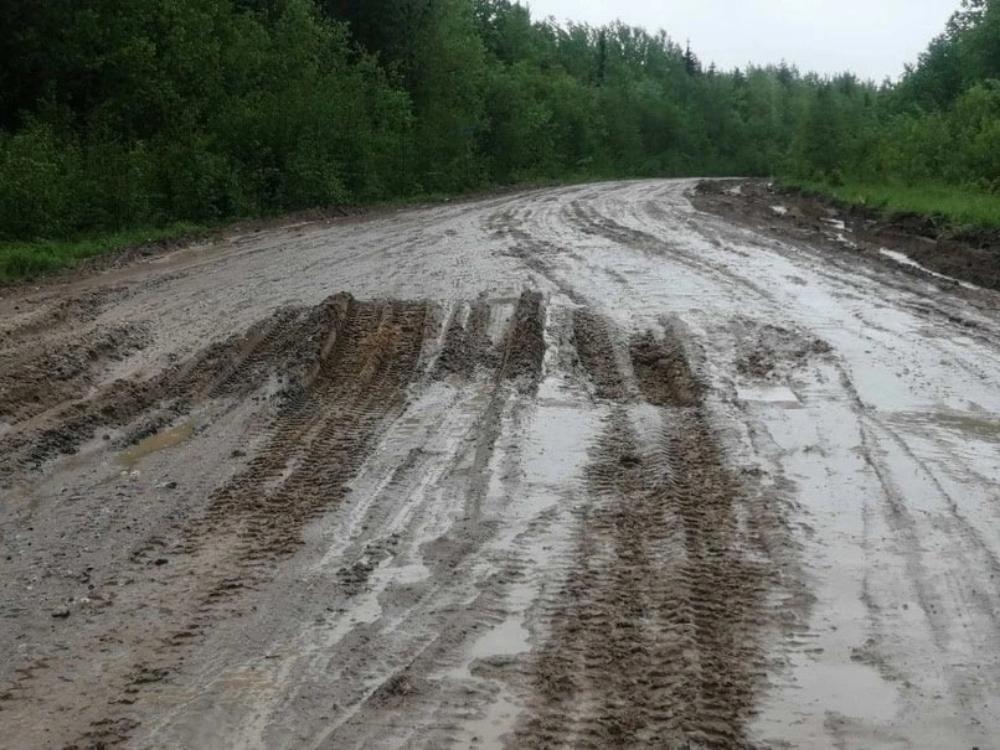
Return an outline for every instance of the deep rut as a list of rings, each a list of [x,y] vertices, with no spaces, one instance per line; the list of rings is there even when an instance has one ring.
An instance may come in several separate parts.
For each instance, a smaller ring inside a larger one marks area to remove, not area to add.
[[[346,481],[370,449],[370,441],[379,422],[402,405],[406,386],[415,375],[429,309],[425,303],[363,303],[341,296],[328,303],[330,329],[321,347],[319,358],[300,386],[294,386],[285,406],[281,409],[270,445],[241,473],[214,495],[205,524],[198,533],[214,538],[219,526],[242,527],[243,553],[249,561],[265,560],[288,552],[298,544],[297,532],[309,517],[344,495]]]
[[[497,421],[508,393],[531,393],[540,380],[545,347],[543,296],[527,290],[519,297],[498,345],[490,341],[491,306],[483,299],[475,301],[444,323],[443,348],[436,359],[429,352],[442,324],[435,306],[426,302],[360,301],[342,293],[312,308],[284,308],[240,336],[216,344],[151,381],[118,383],[119,399],[109,411],[110,391],[73,407],[74,420],[48,428],[63,441],[40,443],[48,448],[34,456],[40,462],[58,452],[72,452],[79,441],[112,424],[123,430],[122,444],[131,442],[201,404],[237,402],[253,394],[269,393],[276,404],[263,446],[246,465],[209,496],[205,509],[169,538],[153,538],[130,554],[130,563],[156,577],[159,585],[142,607],[155,606],[170,614],[128,635],[134,660],[121,666],[119,687],[114,689],[114,672],[105,675],[112,696],[107,712],[92,721],[75,743],[82,748],[121,743],[133,733],[143,700],[185,665],[193,645],[201,642],[219,620],[245,613],[252,592],[269,582],[277,563],[300,547],[302,529],[312,518],[336,505],[349,490],[348,483],[371,452],[380,433],[405,408],[411,384],[452,376],[467,380],[476,367],[489,367],[492,392],[483,419]],[[487,461],[497,430],[483,429],[475,461]],[[470,498],[486,490],[478,476],[470,477]],[[347,596],[361,584],[346,578],[342,581]],[[29,450],[39,435],[23,434]],[[158,568],[168,553],[170,568]]]
[[[292,387],[320,357],[320,340],[325,334],[330,309],[349,295],[337,295],[329,301],[313,308],[284,307],[246,332],[210,346],[150,379],[126,378],[99,388],[90,396],[59,404],[29,420],[14,423],[12,432],[0,439],[0,481],[15,472],[38,467],[58,455],[75,453],[83,443],[103,433],[110,437],[117,429],[123,432],[113,442],[122,448],[155,432],[208,399],[244,399],[273,378],[278,386]],[[75,378],[86,383],[97,359],[88,353]],[[45,380],[36,380],[32,387],[44,404],[52,389]],[[30,393],[21,397],[35,403]]]

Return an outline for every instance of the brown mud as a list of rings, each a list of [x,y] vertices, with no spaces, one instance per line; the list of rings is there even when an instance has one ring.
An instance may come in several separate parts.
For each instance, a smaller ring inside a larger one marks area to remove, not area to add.
[[[633,337],[630,346],[630,354],[638,383],[646,399],[653,405],[683,407],[696,405],[703,390],[703,386],[694,375],[689,362],[682,349],[678,338],[668,331],[667,337],[657,339],[651,331]]]
[[[691,201],[698,208],[782,237],[806,242],[840,252],[864,254],[871,260],[937,282],[949,282],[928,274],[913,266],[896,263],[880,254],[881,249],[899,252],[926,269],[985,289],[1000,290],[1000,231],[973,231],[956,229],[919,215],[901,213],[886,217],[878,211],[795,189],[779,187],[762,180],[718,180],[700,182]]]
[[[731,748],[748,746],[745,727],[759,684],[759,627],[764,618],[763,594],[769,567],[762,556],[752,561],[736,522],[741,490],[724,461],[700,401],[701,392],[680,341],[671,334],[659,341],[647,332],[632,341],[637,374],[649,403],[665,407],[663,426],[653,445],[644,447],[621,406],[611,413],[586,470],[586,490],[594,499],[579,519],[575,565],[558,598],[567,604],[549,613],[551,636],[535,658],[532,674],[535,697],[530,716],[516,734],[518,747],[551,747],[568,741],[573,747],[684,747]],[[606,381],[606,357],[601,359],[597,382]],[[592,360],[589,343],[583,344],[581,359]]]
[[[582,308],[574,311],[573,318],[573,335],[580,362],[593,383],[597,397],[602,399],[623,400],[627,393],[624,379],[617,364],[613,343],[609,330],[609,322],[590,310]]]
[[[805,366],[815,357],[831,354],[832,347],[820,338],[806,338],[782,326],[770,324],[760,325],[752,321],[741,321],[742,325],[735,326],[739,332],[741,341],[740,352],[735,364],[737,373],[751,379],[760,380],[782,381],[797,369]]]

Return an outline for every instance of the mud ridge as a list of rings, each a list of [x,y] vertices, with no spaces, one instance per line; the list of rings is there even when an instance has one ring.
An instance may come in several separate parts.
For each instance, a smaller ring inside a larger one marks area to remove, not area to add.
[[[0,439],[0,480],[16,471],[39,468],[47,461],[60,455],[73,453],[87,440],[121,429],[126,430],[116,446],[122,448],[155,432],[208,399],[244,398],[272,379],[284,384],[281,394],[285,396],[318,360],[331,311],[346,302],[348,295],[337,295],[313,308],[283,307],[245,333],[211,345],[201,352],[149,379],[122,379],[101,388],[90,397],[57,407],[29,426]]]
[[[697,405],[703,392],[703,387],[694,374],[679,339],[668,331],[668,335],[659,339],[650,331],[632,337],[629,351],[638,384],[643,395],[649,403],[658,406],[688,407]]]
[[[128,323],[115,326],[100,326],[78,335],[44,339],[36,346],[21,347],[14,351],[0,353],[0,419],[15,424],[40,414],[62,403],[83,397],[88,389],[92,387],[105,366],[143,348],[148,340],[146,329],[142,325]]]
[[[516,747],[549,747],[560,745],[595,748],[631,746],[724,748],[747,747],[746,726],[755,699],[762,656],[758,633],[764,618],[764,591],[769,572],[765,557],[740,535],[737,513],[742,491],[724,461],[686,363],[657,370],[664,381],[654,395],[662,402],[683,401],[684,406],[666,409],[657,444],[644,451],[624,407],[614,412],[595,447],[586,474],[586,492],[594,499],[580,513],[575,559],[555,605],[546,615],[550,637],[535,655],[531,669],[533,692],[526,718],[516,732]],[[680,349],[680,344],[661,343],[654,349]]]
[[[622,400],[628,395],[625,383],[616,361],[614,348],[606,320],[588,309],[580,308],[573,312],[573,336],[580,362],[595,388],[595,394],[599,399]]]
[[[491,312],[487,300],[481,299],[467,305],[458,305],[452,314],[447,325],[443,346],[434,368],[433,376],[438,379],[453,375],[469,377],[478,365],[496,366],[497,357],[488,334]]]
[[[498,379],[517,381],[522,392],[528,393],[536,390],[541,377],[545,348],[544,330],[545,324],[545,308],[541,293],[525,290],[520,296],[505,343],[498,371]]]
[[[248,559],[267,559],[289,552],[298,543],[298,532],[305,521],[346,492],[346,482],[367,453],[377,422],[403,403],[405,387],[415,374],[423,340],[425,318],[429,312],[426,303],[372,303],[350,300],[341,308],[322,357],[301,391],[294,394],[282,410],[269,446],[213,498],[201,535],[214,534],[213,527],[232,525],[238,517],[243,527],[244,553]],[[269,485],[280,480],[275,489],[269,491]]]

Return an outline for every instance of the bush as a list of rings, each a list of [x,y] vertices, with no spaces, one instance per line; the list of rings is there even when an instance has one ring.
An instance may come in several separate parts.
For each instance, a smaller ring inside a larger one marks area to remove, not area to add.
[[[15,135],[0,135],[0,238],[59,236],[73,229],[77,223],[79,212],[78,196],[72,187],[82,172],[79,146],[70,140],[59,138],[48,126],[33,124]]]

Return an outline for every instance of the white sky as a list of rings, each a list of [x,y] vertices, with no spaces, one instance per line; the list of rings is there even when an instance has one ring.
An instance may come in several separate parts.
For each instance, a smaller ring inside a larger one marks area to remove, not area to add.
[[[721,68],[743,67],[747,63],[777,63],[783,59],[802,70],[833,74],[849,70],[880,82],[885,76],[898,77],[906,62],[913,62],[934,36],[943,31],[948,18],[960,6],[960,0],[521,0],[530,7],[535,20],[554,15],[556,19],[600,24],[619,19],[630,25],[642,26],[654,32],[662,27],[672,39],[682,45],[688,40],[706,66],[713,61]]]

